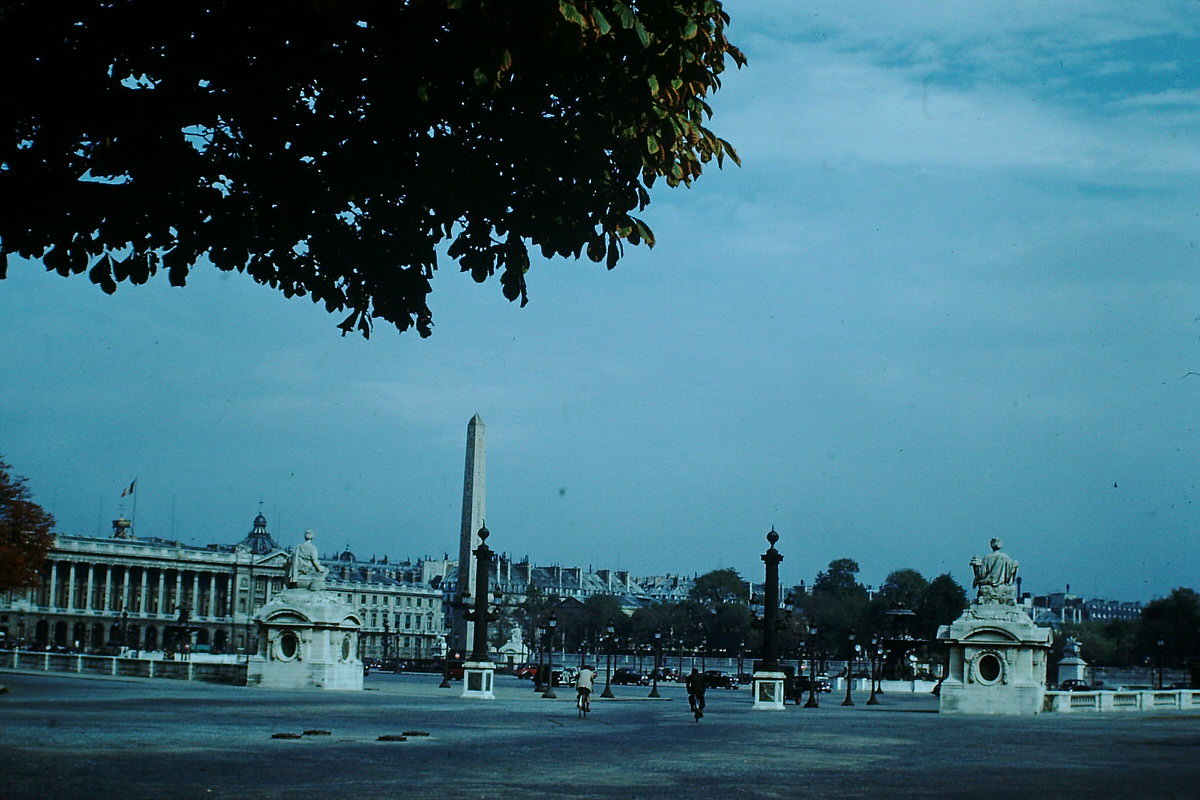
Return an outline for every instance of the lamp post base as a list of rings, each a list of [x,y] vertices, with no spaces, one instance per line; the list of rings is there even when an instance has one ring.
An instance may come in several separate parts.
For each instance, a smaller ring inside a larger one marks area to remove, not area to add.
[[[761,671],[753,673],[752,684],[752,689],[754,701],[753,708],[757,710],[784,710],[784,688],[786,676],[783,672],[769,671]]]
[[[493,687],[493,682],[496,665],[489,661],[466,661],[464,665],[463,692],[461,696],[465,698],[486,699],[490,700],[495,698]]]

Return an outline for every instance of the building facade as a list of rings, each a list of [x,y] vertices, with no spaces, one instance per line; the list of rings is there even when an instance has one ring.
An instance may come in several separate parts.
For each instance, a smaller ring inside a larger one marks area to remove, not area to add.
[[[285,587],[290,553],[272,539],[265,518],[259,513],[250,532],[239,544],[196,546],[154,537],[134,537],[128,519],[115,520],[111,538],[56,535],[37,587],[0,594],[0,641],[3,647],[88,653],[180,651],[247,654],[257,651],[255,614]],[[441,654],[445,634],[441,591],[419,581],[411,565],[389,566],[386,561],[362,563],[347,552],[321,560],[329,570],[328,589],[359,610],[365,623],[360,636],[362,658],[424,658]]]

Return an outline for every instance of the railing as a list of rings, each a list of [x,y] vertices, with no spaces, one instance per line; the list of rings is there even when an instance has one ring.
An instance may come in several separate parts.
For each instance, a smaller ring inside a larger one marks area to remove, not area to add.
[[[239,663],[212,663],[187,660],[162,660],[78,654],[47,653],[31,651],[0,650],[0,669],[65,673],[188,680],[246,685],[246,665]]]
[[[1045,693],[1044,711],[1065,712],[1092,711],[1096,712],[1119,711],[1148,711],[1200,709],[1200,690],[1185,689],[1181,690],[1130,690],[1073,692],[1049,691]]]

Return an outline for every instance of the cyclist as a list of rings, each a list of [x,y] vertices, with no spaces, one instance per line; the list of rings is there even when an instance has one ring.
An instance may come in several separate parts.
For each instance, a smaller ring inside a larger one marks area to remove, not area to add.
[[[591,666],[584,664],[579,670],[576,676],[575,685],[577,692],[577,705],[582,713],[586,714],[590,709],[590,696],[597,674]]]
[[[685,685],[688,695],[689,705],[697,721],[702,717],[705,704],[706,679],[704,675],[700,673],[698,669],[693,668],[691,673],[685,678]]]

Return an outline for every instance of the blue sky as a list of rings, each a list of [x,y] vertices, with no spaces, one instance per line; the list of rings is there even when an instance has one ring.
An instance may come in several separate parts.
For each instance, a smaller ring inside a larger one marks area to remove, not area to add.
[[[613,273],[583,260],[534,263],[526,309],[504,302],[498,282],[478,286],[445,262],[434,282],[435,335],[428,341],[379,329],[370,341],[339,336],[337,316],[239,277],[199,269],[184,290],[160,279],[106,296],[89,283],[16,262],[0,287],[0,451],[69,533],[106,535],[126,485],[138,478],[137,532],[199,543],[240,540],[261,506],[278,540],[292,546],[312,527],[322,549],[404,557],[456,552],[467,421],[477,411],[488,425],[488,524],[497,549],[543,562],[630,569],[638,574],[695,573],[729,565],[758,578],[767,529],[779,530],[783,579],[809,581],[834,558],[854,557],[870,585],[901,566],[969,581],[968,560],[998,534],[1021,564],[1026,589],[1147,600],[1200,575],[1197,410],[1200,388],[1200,246],[1200,6],[1195,3],[727,2],[750,67],[726,75],[713,127],[739,149],[744,166],[709,172],[690,190],[655,189],[647,218],[660,243],[633,250]]]

